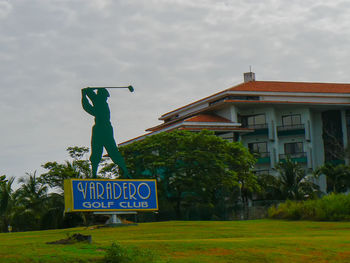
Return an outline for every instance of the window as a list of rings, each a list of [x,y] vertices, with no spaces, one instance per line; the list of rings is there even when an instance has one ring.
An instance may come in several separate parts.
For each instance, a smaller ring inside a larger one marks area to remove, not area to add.
[[[303,151],[303,143],[301,142],[296,142],[294,143],[285,143],[284,145],[284,149],[285,155],[292,155],[298,153],[302,153]]]
[[[248,144],[248,148],[251,153],[264,153],[268,152],[267,149],[267,143],[265,142],[260,142],[256,143],[250,143]]]
[[[294,115],[290,115],[282,116],[282,122],[283,126],[291,126],[300,125],[301,123],[301,116],[300,114],[296,114]]]
[[[260,114],[256,115],[248,116],[243,116],[242,115],[241,120],[243,127],[254,128],[266,128],[266,119],[265,114]]]
[[[255,157],[261,158],[265,158],[270,156],[268,150],[267,146],[267,142],[258,142],[256,143],[249,143],[248,146],[249,151],[253,154],[257,156]]]

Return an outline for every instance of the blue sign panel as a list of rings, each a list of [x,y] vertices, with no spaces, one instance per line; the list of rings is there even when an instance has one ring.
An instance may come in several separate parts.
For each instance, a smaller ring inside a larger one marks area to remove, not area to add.
[[[81,211],[127,211],[158,210],[157,195],[156,180],[115,180],[93,179],[71,179],[69,180],[65,180],[65,196],[66,212]]]

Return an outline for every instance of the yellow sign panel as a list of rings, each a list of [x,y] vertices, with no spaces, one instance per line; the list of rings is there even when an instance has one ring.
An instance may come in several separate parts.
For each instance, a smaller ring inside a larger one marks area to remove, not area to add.
[[[64,183],[65,212],[94,211],[153,211],[158,210],[157,185],[156,180],[143,180],[130,179],[126,180],[120,179],[115,180],[107,179],[66,179]]]

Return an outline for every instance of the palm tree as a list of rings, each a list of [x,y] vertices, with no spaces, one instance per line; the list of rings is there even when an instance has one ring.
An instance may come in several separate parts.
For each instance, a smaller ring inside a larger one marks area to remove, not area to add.
[[[304,170],[297,162],[293,162],[290,158],[286,158],[285,162],[281,162],[277,164],[275,168],[279,172],[278,180],[278,184],[283,197],[286,199],[299,200],[305,199],[306,197],[311,196],[318,192],[319,188],[315,183],[313,183]]]
[[[19,182],[22,183],[21,187],[17,190],[18,194],[19,201],[25,210],[30,212],[34,214],[36,218],[39,218],[41,214],[45,208],[45,204],[47,197],[47,193],[48,189],[46,185],[43,185],[40,181],[36,176],[36,172],[32,173],[26,173],[27,177],[23,177],[19,179]]]
[[[63,223],[64,217],[64,200],[63,196],[57,193],[51,193],[47,196],[46,201],[46,207],[45,211],[42,213],[40,220],[40,228],[43,229],[56,229],[61,227]]]
[[[333,164],[327,163],[322,166],[318,168],[315,172],[316,177],[318,177],[323,174],[326,176],[327,182],[327,192],[332,192],[337,193],[346,192],[348,189],[350,185],[350,167],[342,164],[334,166]]]
[[[8,179],[7,180],[5,175],[0,177],[0,230],[7,231],[7,227],[10,223],[11,219],[11,213],[13,205],[12,184],[14,181],[14,177],[12,177]]]

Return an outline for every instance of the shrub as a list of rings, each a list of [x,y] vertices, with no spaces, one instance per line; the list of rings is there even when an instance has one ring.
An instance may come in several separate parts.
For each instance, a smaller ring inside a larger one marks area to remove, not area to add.
[[[281,219],[291,219],[296,220],[301,219],[303,213],[302,212],[302,206],[301,202],[297,201],[294,201],[288,200],[284,203],[279,204],[277,208],[275,207],[271,207],[268,212],[270,218]]]
[[[350,218],[350,197],[349,195],[341,194],[332,194],[327,196],[326,196],[321,199],[316,203],[315,202],[316,218],[318,220],[330,220],[334,221],[343,220],[349,220]]]
[[[116,243],[112,243],[111,247],[107,248],[105,257],[103,262],[110,263],[150,263],[154,262],[155,258],[154,254],[151,251],[138,249],[136,248],[127,248],[120,245]]]
[[[332,221],[350,220],[350,195],[340,194],[331,194],[319,199],[315,200],[301,201],[292,201],[288,200],[284,203],[282,203],[277,207],[271,207],[268,212],[269,218],[280,219],[303,220]]]

